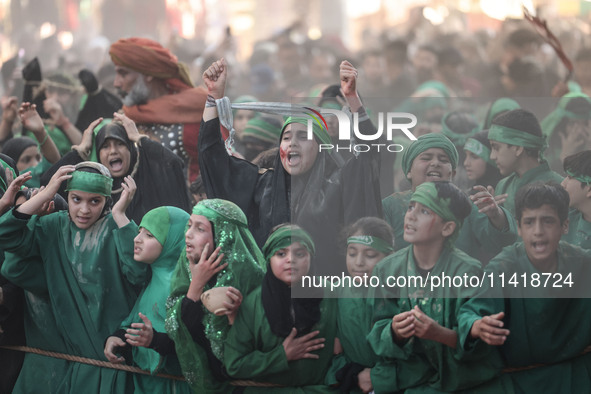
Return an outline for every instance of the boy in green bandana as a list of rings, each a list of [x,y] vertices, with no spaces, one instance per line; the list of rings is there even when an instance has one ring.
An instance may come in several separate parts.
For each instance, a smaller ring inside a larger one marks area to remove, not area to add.
[[[468,349],[486,343],[498,347],[508,369],[499,379],[510,390],[506,392],[525,393],[558,393],[591,392],[591,377],[588,372],[591,365],[591,353],[583,354],[584,349],[591,345],[591,316],[588,312],[591,307],[591,298],[570,298],[589,296],[589,282],[591,271],[591,253],[560,240],[568,229],[568,215],[569,195],[560,185],[538,183],[521,188],[517,194],[515,203],[520,235],[524,241],[507,247],[489,263],[485,270],[485,280],[481,292],[462,306],[460,313],[458,335],[463,348]]]
[[[482,344],[466,350],[459,345],[457,316],[461,306],[475,291],[467,285],[432,287],[434,278],[446,275],[450,277],[476,276],[480,277],[482,273],[479,262],[454,247],[454,243],[465,219],[471,212],[471,203],[467,196],[454,185],[448,182],[425,182],[417,187],[411,198],[404,220],[404,238],[411,245],[380,261],[372,273],[388,286],[374,288],[368,302],[375,323],[367,338],[375,353],[382,358],[377,367],[384,363],[395,363],[398,367],[392,370],[392,392],[408,387],[423,392],[455,391],[474,388],[494,378],[500,367],[499,359],[488,356],[493,349]],[[405,286],[399,281],[397,287],[387,283],[390,278],[408,278]],[[406,373],[402,376],[395,376],[398,369],[403,369]]]
[[[514,214],[515,210],[514,203],[516,192],[523,186],[536,181],[551,181],[559,183],[563,179],[560,175],[550,170],[548,163],[541,156],[545,148],[545,142],[539,122],[532,113],[521,109],[516,109],[496,118],[493,122],[489,131],[489,139],[491,143],[491,158],[496,164],[504,178],[497,184],[496,195],[507,194],[507,198],[503,206]]]
[[[570,197],[569,226],[569,230],[567,234],[563,236],[563,240],[572,244],[577,245],[585,249],[591,249],[591,149],[569,156],[564,159],[564,170],[567,175],[563,180],[561,184],[567,191]]]

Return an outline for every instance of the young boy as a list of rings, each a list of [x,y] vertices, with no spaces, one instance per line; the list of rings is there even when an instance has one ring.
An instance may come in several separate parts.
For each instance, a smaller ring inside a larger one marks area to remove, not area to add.
[[[517,192],[515,204],[520,236],[523,241],[506,248],[485,269],[485,285],[479,297],[470,300],[462,306],[459,319],[459,337],[463,348],[469,348],[483,342],[499,347],[507,366],[512,369],[501,376],[500,380],[507,387],[512,385],[512,391],[519,393],[547,392],[552,393],[591,392],[591,377],[588,372],[591,361],[591,352],[581,356],[584,349],[591,344],[591,316],[588,312],[591,307],[591,300],[587,298],[564,298],[576,296],[588,297],[591,260],[591,253],[562,241],[561,237],[568,231],[568,215],[569,195],[559,184],[531,184]]]
[[[464,220],[471,212],[471,201],[461,190],[449,182],[425,182],[417,187],[411,198],[404,220],[404,239],[411,245],[380,261],[373,272],[385,287],[376,287],[367,302],[375,323],[367,338],[374,351],[382,358],[377,367],[384,363],[394,363],[400,368],[413,372],[398,376],[393,369],[391,392],[413,386],[423,390],[453,391],[477,387],[486,383],[494,378],[501,366],[500,359],[488,355],[495,350],[482,344],[466,350],[458,346],[457,315],[460,307],[475,290],[463,284],[434,286],[437,278],[449,277],[454,278],[476,276],[481,278],[482,272],[478,262],[453,246]],[[391,282],[393,278],[398,278],[395,287]],[[400,279],[409,279],[405,284]]]
[[[539,122],[532,113],[522,109],[515,109],[495,118],[489,131],[489,138],[491,145],[491,158],[496,164],[504,178],[499,182],[496,188],[496,195],[507,194],[507,198],[504,205],[511,213],[515,214],[514,200],[516,193],[522,186],[538,181],[551,181],[559,183],[562,179],[560,175],[550,170],[548,163],[540,157],[545,147],[545,142]]]
[[[570,196],[569,230],[568,234],[564,235],[562,239],[567,242],[581,247],[585,249],[591,249],[591,150],[586,150],[565,158],[564,163],[564,170],[567,175],[563,180],[561,184],[566,190]]]
[[[396,251],[410,245],[403,237],[403,218],[413,193],[418,186],[427,181],[450,181],[455,174],[455,170],[458,162],[458,153],[452,141],[442,134],[432,133],[421,136],[404,151],[402,160],[403,170],[407,177],[411,182],[411,190],[395,193],[385,198],[382,203],[385,220],[393,227]],[[456,247],[464,252],[486,264],[491,257],[499,253],[503,247],[511,244],[516,241],[516,224],[508,212],[498,206],[485,187],[477,185],[478,192],[472,195],[471,212],[460,232]]]

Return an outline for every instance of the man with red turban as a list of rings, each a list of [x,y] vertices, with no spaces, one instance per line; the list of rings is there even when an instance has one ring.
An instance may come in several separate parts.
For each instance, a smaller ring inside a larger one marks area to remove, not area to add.
[[[110,52],[111,58],[116,67],[114,86],[123,99],[123,112],[136,123],[140,132],[161,143],[182,158],[188,170],[189,181],[193,182],[199,173],[197,142],[200,123],[207,93],[203,88],[193,86],[186,66],[178,61],[177,57],[158,43],[149,39],[133,37],[119,40],[111,45]]]

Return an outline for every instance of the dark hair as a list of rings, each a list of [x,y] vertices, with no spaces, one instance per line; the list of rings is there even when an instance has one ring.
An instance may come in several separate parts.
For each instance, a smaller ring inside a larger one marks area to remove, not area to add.
[[[491,186],[495,187],[502,177],[499,170],[495,165],[485,161],[486,165],[486,169],[484,174],[478,179],[475,182],[476,185]],[[490,142],[488,138],[488,130],[483,130],[470,137],[478,141],[491,150]]]
[[[275,165],[275,159],[279,151],[279,147],[273,147],[258,154],[251,162],[256,165],[260,168],[272,169]]]
[[[585,150],[569,156],[564,159],[563,165],[564,171],[571,171],[577,174],[583,174],[581,175],[591,176],[591,150]],[[581,182],[581,189],[588,185]]]
[[[521,48],[527,45],[532,44],[541,45],[541,39],[539,35],[535,32],[530,29],[521,28],[514,31],[509,35],[505,41],[505,46],[511,46]]]
[[[583,97],[575,97],[570,99],[566,105],[565,109],[568,111],[580,116],[584,119],[591,111],[591,104],[587,98]],[[549,143],[550,146],[560,146],[561,141],[560,136],[561,133],[566,133],[566,128],[569,122],[573,120],[565,116],[560,121],[553,130],[548,130],[548,132],[552,132]]]
[[[500,126],[504,126],[540,137],[542,136],[542,130],[539,122],[533,113],[523,109],[516,109],[495,117],[492,123]],[[540,151],[538,149],[528,148],[524,148],[527,155],[534,158],[539,158]]]
[[[441,199],[449,199],[450,203],[449,207],[456,218],[463,222],[466,217],[468,217],[472,209],[472,204],[468,196],[454,184],[448,181],[437,181],[432,183],[434,183],[437,190],[438,196]]]
[[[341,238],[344,245],[346,245],[346,239],[357,233],[361,233],[363,235],[373,236],[382,239],[387,242],[393,247],[395,241],[393,231],[390,225],[383,219],[375,217],[363,217],[344,228],[341,233]]]
[[[202,179],[201,175],[198,175],[194,182],[192,182],[189,188],[192,195],[193,194],[201,194],[201,193],[205,194],[205,188]]]
[[[565,189],[559,184],[550,182],[546,183],[536,182],[522,187],[517,192],[515,198],[515,216],[519,225],[525,209],[536,209],[546,204],[551,206],[556,212],[562,225],[568,217],[570,200],[569,195]]]

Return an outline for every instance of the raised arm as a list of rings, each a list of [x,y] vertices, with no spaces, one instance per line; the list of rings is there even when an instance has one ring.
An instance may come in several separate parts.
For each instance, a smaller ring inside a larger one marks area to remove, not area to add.
[[[202,78],[208,90],[208,96],[203,115],[203,121],[207,121],[217,117],[218,115],[214,100],[216,100],[224,97],[227,74],[227,61],[222,57],[221,59],[213,63],[203,74]]]
[[[55,144],[46,131],[43,122],[36,109],[36,105],[24,102],[19,109],[19,116],[22,123],[25,128],[32,132],[39,143],[42,155],[52,164],[56,163],[60,158],[61,156]]]
[[[48,98],[43,102],[43,106],[46,113],[50,114],[50,122],[59,128],[66,136],[69,140],[72,145],[79,144],[82,138],[82,134],[80,130],[77,129],[65,115],[63,112],[62,106],[60,104],[56,99],[52,98]]]

